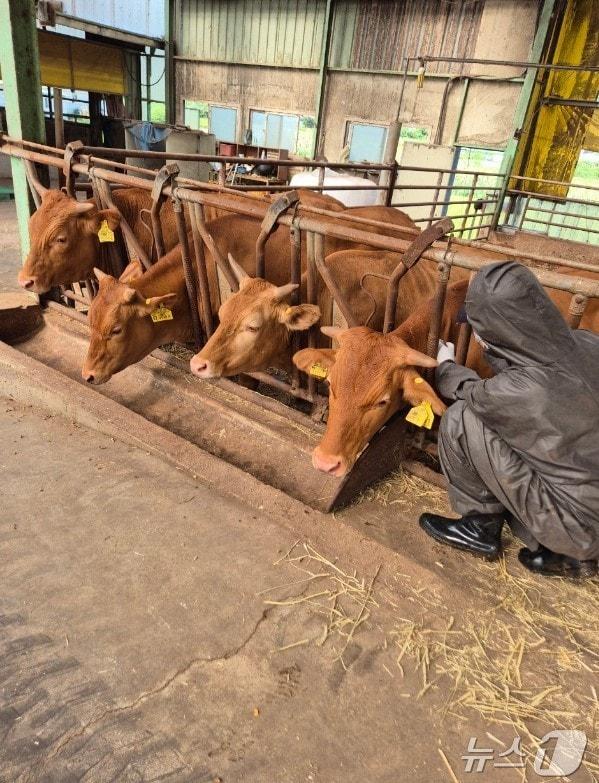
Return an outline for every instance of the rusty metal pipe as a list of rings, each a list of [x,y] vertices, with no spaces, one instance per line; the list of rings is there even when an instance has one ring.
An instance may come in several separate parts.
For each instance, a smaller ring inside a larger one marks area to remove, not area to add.
[[[395,316],[400,280],[406,273],[408,269],[404,263],[400,260],[389,279],[387,290],[387,294],[385,306],[383,333],[387,333],[393,330],[395,325]]]
[[[173,207],[175,216],[180,247],[186,287],[190,310],[195,346],[197,351],[203,343],[203,338],[197,303],[197,287],[195,275],[190,256],[189,243],[183,207],[181,202],[176,196],[173,200]]]
[[[447,286],[451,269],[451,263],[443,262],[438,265],[438,270],[439,276],[436,290],[433,301],[433,305],[430,324],[427,339],[426,354],[436,359],[442,322]]]
[[[214,331],[214,326],[210,294],[209,281],[207,272],[204,245],[198,227],[198,216],[203,210],[202,205],[191,205],[190,212],[190,218],[192,234],[198,278],[204,328],[208,340]]]
[[[581,294],[574,294],[570,301],[568,312],[567,323],[573,330],[578,328],[588,302],[588,297]]]
[[[290,264],[290,282],[294,284],[301,285],[301,231],[294,223],[290,230],[290,241],[291,245]],[[301,377],[299,369],[294,365],[292,367],[292,381],[291,385],[294,390],[301,387]],[[291,345],[293,354],[299,349],[300,343],[300,333],[295,331],[291,335]],[[300,300],[300,290],[299,288],[291,293],[291,305],[297,305]]]

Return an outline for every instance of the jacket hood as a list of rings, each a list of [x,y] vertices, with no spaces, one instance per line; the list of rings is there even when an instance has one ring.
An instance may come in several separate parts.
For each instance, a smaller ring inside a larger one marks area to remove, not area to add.
[[[560,312],[550,299],[531,271],[521,264],[513,262],[497,262],[484,267],[478,272],[470,284],[465,303],[468,320],[477,334],[489,347],[489,354],[505,359],[511,365],[549,364],[577,350],[571,331]]]

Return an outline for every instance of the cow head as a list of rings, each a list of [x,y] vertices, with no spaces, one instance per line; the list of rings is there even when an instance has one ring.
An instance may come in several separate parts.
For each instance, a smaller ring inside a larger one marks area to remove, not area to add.
[[[66,285],[89,277],[99,260],[99,246],[98,231],[105,219],[113,232],[120,224],[120,215],[116,209],[98,210],[93,202],[80,202],[58,190],[44,190],[40,207],[34,212],[29,221],[30,251],[18,276],[18,282],[23,288],[36,293],[44,293],[54,286],[62,284]]]
[[[229,261],[239,284],[239,290],[223,303],[219,310],[220,324],[201,351],[191,359],[190,368],[193,373],[203,379],[227,376],[258,371],[277,364],[284,365],[289,363],[288,350],[292,331],[307,329],[318,321],[321,312],[317,306],[306,304],[291,306],[285,301],[298,286],[291,284],[278,287],[260,278],[251,278],[229,255]]]
[[[298,368],[310,374],[316,364],[321,375],[326,371],[329,385],[329,414],[326,430],[322,440],[313,453],[313,466],[322,471],[340,477],[347,473],[375,433],[383,426],[388,419],[406,403],[416,405],[428,400],[436,414],[441,415],[446,407],[428,383],[421,377],[416,367],[436,367],[437,361],[412,348],[402,339],[392,333],[385,335],[364,327],[341,330],[335,327],[323,327],[322,332],[339,340],[339,349],[305,349],[295,354],[293,360]]]
[[[143,274],[140,262],[136,260],[130,263],[118,280],[97,269],[93,270],[99,281],[99,290],[90,307],[88,319],[90,327],[90,342],[81,377],[89,383],[98,384],[105,383],[116,373],[144,358],[161,342],[159,329],[149,316],[161,304],[171,306],[178,294],[172,293],[145,299],[140,292],[128,284]]]

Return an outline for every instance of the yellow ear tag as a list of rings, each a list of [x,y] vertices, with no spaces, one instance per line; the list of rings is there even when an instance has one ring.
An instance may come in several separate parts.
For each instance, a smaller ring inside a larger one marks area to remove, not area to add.
[[[115,237],[114,232],[109,228],[107,220],[103,220],[100,227],[98,231],[98,238],[101,243],[111,242],[115,242]]]
[[[319,361],[310,366],[309,372],[310,376],[323,380],[327,378],[328,374],[327,368],[323,366]]]
[[[434,415],[430,402],[425,401],[410,409],[405,419],[410,423],[416,426],[431,429],[434,421]]]
[[[156,309],[150,313],[151,318],[154,323],[156,323],[169,320],[173,320],[173,314],[171,310],[167,308],[162,304],[160,304],[157,309]],[[146,300],[146,304],[149,304],[149,300]]]
[[[422,378],[420,377],[416,377],[414,380],[414,384],[420,384],[424,382]]]

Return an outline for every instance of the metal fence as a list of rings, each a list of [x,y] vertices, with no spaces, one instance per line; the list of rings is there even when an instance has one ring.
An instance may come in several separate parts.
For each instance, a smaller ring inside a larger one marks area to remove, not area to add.
[[[508,179],[519,184],[534,183],[539,185],[564,186],[569,189],[568,197],[560,198],[540,194],[534,190],[508,188],[499,219],[499,225],[504,227],[544,234],[550,237],[573,240],[595,245],[599,244],[599,185],[573,184],[521,176],[512,176]]]
[[[0,151],[26,160],[32,191],[39,202],[35,187],[37,176],[34,164],[55,167],[65,176],[67,191],[74,194],[76,177],[82,175],[101,209],[112,205],[111,186],[133,186],[143,188],[152,194],[152,227],[159,256],[163,248],[158,211],[165,198],[171,198],[174,209],[186,283],[193,317],[196,342],[200,346],[214,330],[205,264],[206,248],[234,291],[238,284],[227,259],[220,254],[211,237],[204,215],[204,207],[212,207],[265,221],[270,207],[263,198],[226,187],[219,183],[198,182],[177,176],[176,168],[165,166],[158,172],[99,157],[97,152],[131,155],[130,151],[69,145],[66,150],[0,136]],[[298,282],[304,268],[308,274],[306,303],[317,304],[317,287],[326,286],[350,325],[357,325],[350,304],[328,274],[324,254],[324,238],[331,237],[397,253],[399,262],[387,281],[385,331],[392,329],[400,280],[414,262],[423,257],[438,264],[439,280],[429,338],[430,352],[436,347],[449,271],[452,265],[474,271],[486,263],[472,252],[474,248],[492,249],[509,257],[525,255],[500,246],[456,240],[452,245],[440,249],[430,245],[453,227],[447,221],[425,241],[418,230],[300,204],[294,215],[282,208],[270,221],[270,230],[281,224],[290,228],[290,279]],[[451,205],[465,208],[455,219],[462,221],[456,232],[480,231],[482,220],[475,226],[470,223],[481,173],[446,169],[437,171],[438,180],[431,201],[401,203],[430,209],[429,216],[418,221],[432,227]],[[569,316],[572,326],[578,326],[589,298],[599,296],[599,281],[576,279],[551,271],[534,269],[543,285],[572,293]],[[297,373],[289,384],[260,373],[260,379],[297,397],[313,402],[317,400],[315,379],[309,379],[307,389],[302,388]],[[206,156],[141,152],[138,157],[157,156],[164,160],[210,160],[216,162],[225,177],[225,166],[238,160]],[[423,168],[409,168],[379,164],[378,171],[390,171],[392,182],[379,187],[390,203],[402,170],[431,171]],[[264,224],[256,246],[256,275],[264,277],[264,248],[270,234]],[[585,264],[526,253],[531,262],[551,263],[574,269],[593,269]],[[94,285],[90,280],[86,290],[65,290],[64,295],[70,301],[86,304],[94,293]],[[145,257],[123,219],[123,232],[147,268],[152,260]],[[466,189],[469,195],[462,204],[447,197],[448,192],[457,188]],[[472,177],[472,184],[455,183],[455,175],[465,173]],[[366,169],[352,164],[331,164],[341,169]],[[305,235],[306,259],[301,258],[301,234]],[[328,163],[310,161],[308,165],[324,170]],[[313,328],[309,334],[309,345],[315,345],[316,332]],[[495,197],[484,200],[491,204],[498,202]],[[383,228],[386,234],[376,233]],[[321,185],[318,189],[332,189]]]

